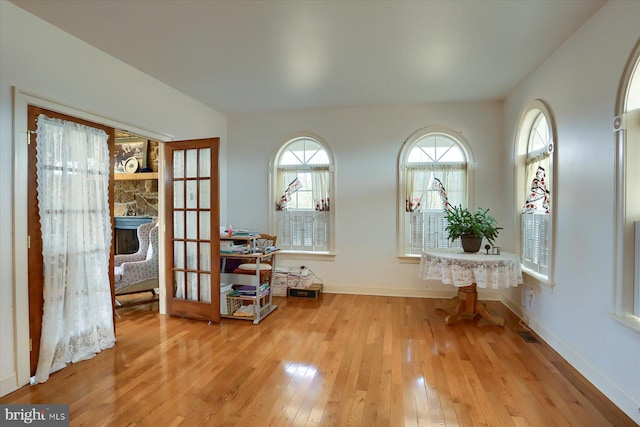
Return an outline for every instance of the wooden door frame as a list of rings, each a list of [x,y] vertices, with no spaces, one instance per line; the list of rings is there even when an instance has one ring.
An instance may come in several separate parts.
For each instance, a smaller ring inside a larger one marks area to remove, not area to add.
[[[14,249],[12,262],[14,282],[13,288],[14,318],[12,339],[14,343],[13,365],[15,368],[13,377],[2,381],[2,391],[7,393],[29,383],[30,377],[28,270],[28,253],[27,238],[28,234],[27,205],[28,133],[28,105],[33,105],[79,118],[134,133],[162,143],[172,141],[172,136],[155,132],[124,122],[115,120],[69,106],[60,102],[14,86],[12,90],[13,100],[13,190],[14,194],[13,219],[13,245]],[[164,293],[164,276],[162,268],[160,274],[160,313],[165,313],[166,308],[162,297]],[[159,209],[163,210],[163,185],[160,174],[159,185]],[[162,239],[160,239],[160,253],[162,257],[164,246]],[[163,212],[158,212],[161,221],[164,216]],[[164,161],[160,150],[160,165]]]

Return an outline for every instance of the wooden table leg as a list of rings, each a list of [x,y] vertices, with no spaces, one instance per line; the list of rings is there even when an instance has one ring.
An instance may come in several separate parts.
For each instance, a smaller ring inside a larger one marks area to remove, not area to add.
[[[455,313],[457,311],[460,304],[457,294],[454,298],[441,302],[436,303],[436,310],[441,310],[446,312],[449,314]]]
[[[488,312],[484,303],[477,301],[477,313],[479,314],[490,323],[494,325],[500,326],[504,326],[506,320],[498,316],[493,315]]]
[[[467,319],[473,319],[478,314],[493,325],[504,326],[505,320],[488,312],[484,303],[478,301],[477,285],[474,284],[458,288],[458,295],[451,301],[441,306],[436,305],[436,308],[446,310],[449,314],[445,319],[445,324],[449,325],[462,318]],[[453,312],[450,311],[455,308]]]
[[[458,299],[458,302],[457,307],[455,312],[446,316],[445,321],[445,325],[449,325],[460,319],[462,315],[463,317],[464,311],[464,307],[465,305],[462,300]]]

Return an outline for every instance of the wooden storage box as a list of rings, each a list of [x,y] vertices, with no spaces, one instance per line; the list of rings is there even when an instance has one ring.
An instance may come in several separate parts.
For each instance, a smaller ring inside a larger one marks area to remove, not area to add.
[[[323,286],[322,284],[312,284],[306,288],[288,288],[288,297],[294,298],[317,299],[321,296],[322,292]]]

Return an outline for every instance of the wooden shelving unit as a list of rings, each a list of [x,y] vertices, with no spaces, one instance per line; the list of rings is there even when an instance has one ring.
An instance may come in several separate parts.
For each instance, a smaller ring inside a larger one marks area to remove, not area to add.
[[[221,314],[221,317],[234,319],[247,320],[251,320],[254,324],[258,324],[263,319],[278,307],[272,303],[271,290],[269,286],[263,293],[258,296],[236,296],[226,295],[228,311],[228,314]],[[250,316],[239,316],[232,314],[243,305],[243,301],[251,302],[253,306],[252,315]],[[260,287],[257,284],[256,290]]]
[[[273,279],[269,280],[269,285],[265,292],[260,293],[259,290],[261,284],[260,267],[260,260],[264,258],[272,257],[272,263],[275,264],[275,257],[277,250],[267,254],[261,253],[221,253],[220,256],[222,262],[220,279],[221,283],[230,283],[236,285],[246,285],[255,287],[257,296],[234,296],[226,295],[228,311],[227,314],[221,314],[221,317],[227,318],[247,320],[252,320],[254,324],[257,324],[276,309],[277,305],[273,304],[271,286]],[[256,264],[256,271],[255,275],[229,273],[225,273],[227,259],[238,259]],[[233,314],[244,302],[251,302],[253,306],[253,316],[234,316]],[[233,236],[229,238],[220,236],[220,240],[238,240],[247,242],[252,247],[254,248],[256,236],[245,237]]]
[[[114,180],[137,180],[158,179],[158,172],[145,172],[143,173],[114,173]]]

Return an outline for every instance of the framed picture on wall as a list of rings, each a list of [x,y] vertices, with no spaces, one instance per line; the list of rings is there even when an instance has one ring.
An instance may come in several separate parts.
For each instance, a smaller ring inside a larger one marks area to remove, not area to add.
[[[148,140],[140,138],[117,138],[115,141],[115,148],[114,152],[115,160],[115,173],[124,173],[129,172],[132,170],[138,170],[147,167],[147,158]],[[136,159],[138,164],[136,168],[131,168],[131,161],[129,161],[132,157]],[[127,167],[127,162],[129,163]]]

